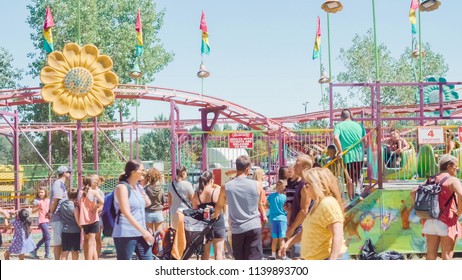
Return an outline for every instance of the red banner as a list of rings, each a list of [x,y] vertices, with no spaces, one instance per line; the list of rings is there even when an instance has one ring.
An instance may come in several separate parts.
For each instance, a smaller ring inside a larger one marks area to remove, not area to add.
[[[252,149],[253,147],[253,134],[251,133],[230,133],[228,137],[229,148],[235,148]]]

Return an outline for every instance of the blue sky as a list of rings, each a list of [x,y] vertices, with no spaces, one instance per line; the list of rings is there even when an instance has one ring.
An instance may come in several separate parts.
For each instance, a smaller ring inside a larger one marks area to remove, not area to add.
[[[311,59],[316,26],[316,17],[321,15],[323,56],[323,63],[327,66],[327,30],[326,15],[320,8],[322,0],[265,1],[261,0],[246,1],[200,0],[158,0],[158,9],[166,9],[165,24],[159,35],[166,49],[175,53],[174,59],[156,78],[150,85],[199,92],[201,91],[201,82],[196,76],[199,67],[201,36],[199,28],[201,9],[206,13],[211,49],[210,55],[205,57],[205,64],[212,74],[204,83],[204,94],[210,95],[235,102],[270,117],[300,114],[304,112],[303,102],[309,101],[307,112],[322,110],[320,105],[319,61]],[[422,40],[431,44],[434,51],[442,53],[449,65],[448,81],[460,81],[462,72],[462,55],[460,51],[459,19],[462,8],[462,1],[442,0],[442,6],[436,11],[422,14]],[[349,48],[355,32],[362,35],[372,26],[372,0],[342,0],[344,10],[330,16],[332,61],[332,72],[335,76],[343,69],[338,58],[340,48]],[[376,0],[377,35],[379,43],[385,44],[396,59],[411,43],[411,29],[408,17],[410,0]],[[0,21],[2,39],[0,45],[12,52],[15,66],[24,69],[30,61],[25,55],[34,51],[29,36],[30,30],[26,22],[28,13],[26,7],[30,1],[17,0],[0,2],[0,10],[4,11]],[[169,114],[168,104],[146,101],[141,104],[140,120],[148,120],[160,113]],[[197,108],[180,107],[182,118],[200,118]],[[38,86],[38,78],[26,77],[22,84]]]

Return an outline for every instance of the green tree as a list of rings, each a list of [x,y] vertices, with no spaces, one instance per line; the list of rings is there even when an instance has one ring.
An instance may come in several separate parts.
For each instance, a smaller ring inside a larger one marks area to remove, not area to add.
[[[140,159],[145,161],[150,160],[160,160],[166,162],[171,162],[171,153],[170,149],[171,139],[171,134],[170,129],[157,129],[141,136],[139,140],[140,148]],[[154,118],[158,121],[164,121],[169,119],[162,114]]]
[[[13,89],[19,87],[19,81],[22,77],[20,70],[12,66],[13,58],[7,49],[0,47],[0,89]],[[0,135],[0,164],[12,164],[13,152],[12,146],[6,138],[5,136]],[[4,111],[8,110],[8,106],[2,107],[0,109]]]
[[[356,34],[352,41],[352,46],[348,49],[341,49],[339,59],[345,66],[345,71],[338,74],[337,80],[342,83],[358,83],[375,82],[376,78],[375,63],[375,50],[372,30],[368,30],[366,34],[362,36]],[[406,47],[400,58],[396,59],[392,56],[386,45],[379,43],[378,48],[380,82],[412,82],[418,81],[418,60],[412,59],[410,47]],[[381,92],[383,105],[406,104],[414,103],[415,88],[397,87],[382,87]],[[431,75],[443,76],[447,73],[448,67],[444,60],[443,56],[432,51],[430,46],[427,42],[422,48],[427,52],[423,62],[423,77]],[[336,108],[347,106],[369,106],[371,101],[370,96],[370,89],[366,87],[356,87],[348,89],[348,97],[336,102]],[[347,100],[352,100],[357,103],[347,103]],[[340,96],[336,91],[336,99]]]
[[[20,69],[15,68],[12,66],[13,58],[7,49],[0,47],[0,89],[11,89],[15,88],[19,86],[19,82],[22,77]]]
[[[158,11],[154,0],[141,0],[137,1],[125,0],[103,1],[92,0],[80,1],[80,14],[76,1],[68,0],[32,0],[28,6],[29,14],[27,21],[33,30],[30,36],[36,51],[28,55],[32,60],[28,73],[36,78],[46,62],[46,54],[43,48],[43,24],[46,6],[49,5],[56,25],[52,29],[55,50],[61,50],[66,43],[73,42],[81,43],[79,45],[92,44],[98,47],[101,53],[110,56],[114,63],[113,71],[119,76],[119,83],[130,83],[134,81],[128,75],[134,64],[136,37],[135,24],[137,11],[140,6],[143,26],[144,54],[137,59],[144,74],[137,84],[145,84],[153,81],[157,73],[173,60],[173,53],[166,51],[157,35],[163,24],[164,10]],[[122,116],[127,119],[131,117],[132,108],[137,101],[118,100],[106,109],[103,115],[99,117],[99,121],[111,121],[122,120]],[[49,114],[49,106],[45,104],[20,106],[22,122],[48,122]],[[104,138],[100,136],[99,154],[100,161],[116,160],[118,156]],[[92,138],[83,133],[84,160],[92,161]],[[54,144],[53,151],[54,162],[61,160],[58,155],[68,155],[68,145],[66,139],[63,145],[58,146]],[[41,135],[38,145],[42,154],[47,154],[47,139],[46,135]],[[69,122],[69,117],[50,114],[52,122]],[[118,145],[122,145],[115,136],[115,132],[106,132],[109,138]],[[78,23],[78,13],[80,17],[80,27]],[[122,149],[126,151],[126,144]]]

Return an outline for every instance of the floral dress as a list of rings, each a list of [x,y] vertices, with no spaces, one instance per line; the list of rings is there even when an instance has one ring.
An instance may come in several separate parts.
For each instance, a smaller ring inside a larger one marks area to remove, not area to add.
[[[26,235],[22,222],[16,219],[15,219],[13,220],[12,220],[11,224],[14,228],[14,233],[12,243],[9,249],[8,250],[10,254],[23,254],[28,253],[34,250],[35,249],[35,245],[32,239],[32,235],[30,235],[26,240]]]

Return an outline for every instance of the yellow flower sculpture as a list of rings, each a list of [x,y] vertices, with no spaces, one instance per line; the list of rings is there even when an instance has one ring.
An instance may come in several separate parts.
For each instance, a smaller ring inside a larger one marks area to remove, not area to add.
[[[81,120],[87,117],[94,117],[100,115],[103,111],[105,107],[113,103],[115,99],[113,90],[118,84],[118,76],[112,71],[113,63],[110,57],[105,55],[100,55],[96,46],[92,45],[86,45],[81,48],[76,43],[70,43],[65,45],[63,52],[55,51],[49,54],[47,65],[41,70],[40,79],[44,86],[41,91],[42,98],[47,102],[52,103],[53,112],[59,115],[64,115],[69,114],[72,119]]]

